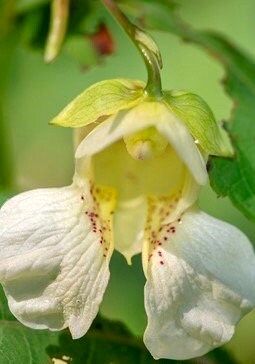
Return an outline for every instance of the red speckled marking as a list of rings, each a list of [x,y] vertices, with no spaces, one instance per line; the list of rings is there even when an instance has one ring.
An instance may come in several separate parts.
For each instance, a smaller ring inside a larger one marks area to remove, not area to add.
[[[104,252],[109,252],[112,239],[112,216],[114,212],[115,202],[115,196],[114,191],[110,189],[105,187],[98,187],[94,188],[93,184],[91,182],[90,188],[91,198],[91,202],[89,205],[85,202],[85,198],[83,194],[81,196],[81,202],[86,205],[86,209],[84,213],[88,218],[88,220],[91,225],[91,232],[96,235],[95,237],[99,242],[102,246],[104,250],[103,256],[107,258],[107,254]]]
[[[180,193],[170,197],[150,197],[148,200],[148,214],[146,227],[145,229],[146,237],[149,243],[148,261],[150,261],[154,256],[157,257],[158,263],[163,266],[164,262],[164,251],[159,250],[164,244],[168,244],[172,237],[176,232],[178,223],[181,223],[181,218],[178,218],[178,220],[172,223],[163,225],[163,222],[171,212],[175,209],[177,204],[179,200]],[[157,253],[155,256],[155,252]]]

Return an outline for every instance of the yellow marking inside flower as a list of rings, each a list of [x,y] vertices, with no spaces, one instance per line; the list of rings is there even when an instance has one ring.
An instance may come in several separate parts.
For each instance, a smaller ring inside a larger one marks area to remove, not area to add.
[[[170,195],[177,192],[182,185],[185,178],[186,168],[172,147],[168,144],[164,153],[157,157],[142,161],[132,158],[126,147],[125,143],[121,140],[113,144],[101,152],[93,156],[92,161],[92,170],[93,180],[96,185],[107,186],[115,189],[119,200],[124,201],[136,198],[140,196],[153,195],[159,196]]]
[[[154,127],[150,127],[141,131],[128,136],[123,138],[128,152],[132,157],[137,160],[145,160],[162,155],[165,151],[168,144],[167,139],[160,134]]]
[[[113,212],[115,208],[116,200],[116,192],[113,188],[105,186],[97,185],[91,187],[91,192],[94,198],[96,205],[97,205],[100,212],[101,217],[105,219],[106,218],[110,216]]]

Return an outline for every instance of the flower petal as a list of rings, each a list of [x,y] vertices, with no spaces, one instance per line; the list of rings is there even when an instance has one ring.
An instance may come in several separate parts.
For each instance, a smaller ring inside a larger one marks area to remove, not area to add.
[[[166,151],[162,155],[147,161],[139,161],[132,158],[127,151],[123,141],[119,141],[92,157],[93,180],[97,184],[113,187],[116,191],[117,195],[117,205],[113,216],[114,222],[114,226],[115,248],[125,256],[129,263],[133,255],[141,252],[143,236],[147,213],[147,196],[170,196],[170,200],[166,197],[166,203],[172,206],[169,208],[170,216],[163,215],[167,220],[175,218],[176,213],[181,213],[194,202],[197,197],[197,192],[190,188],[188,180],[192,180],[193,184],[197,185],[187,169],[171,147],[167,146]],[[83,157],[77,161],[79,162],[83,161]],[[176,203],[171,203],[174,197]]]
[[[255,292],[253,288],[255,279],[255,256],[251,245],[246,237],[237,228],[216,219],[196,209],[191,209],[182,216],[182,220],[164,228],[157,237],[160,243],[148,256],[149,245],[147,241],[145,248],[149,261],[146,274],[148,279],[145,288],[145,305],[148,318],[148,325],[145,332],[144,339],[146,345],[155,358],[185,359],[200,356],[230,340],[234,332],[234,327],[241,317],[255,306]]]
[[[131,264],[131,258],[142,251],[142,247],[144,231],[145,223],[147,212],[147,201],[144,197],[139,197],[133,200],[123,201],[118,204],[114,214],[114,229],[115,249],[125,256],[127,260],[128,264]]]
[[[97,207],[96,200],[98,195],[91,196],[89,184],[84,184],[78,187],[75,183],[69,187],[36,190],[20,194],[6,203],[0,211],[0,279],[6,293],[11,311],[22,323],[33,328],[59,330],[68,326],[74,339],[79,338],[85,334],[98,311],[99,306],[109,279],[109,260],[112,253],[111,223],[107,220],[108,216],[107,212],[112,206],[112,200],[102,203],[103,212]]]
[[[166,137],[179,156],[181,160],[185,163],[187,167],[190,171],[195,179],[200,185],[204,185],[207,181],[207,177],[206,164],[204,159],[196,145],[190,133],[185,125],[178,119],[173,115],[175,114],[168,113],[163,120],[159,123],[157,123],[157,128],[160,133]]]

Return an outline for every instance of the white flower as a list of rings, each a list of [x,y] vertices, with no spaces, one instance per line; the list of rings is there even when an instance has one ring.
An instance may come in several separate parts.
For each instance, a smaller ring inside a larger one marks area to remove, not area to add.
[[[207,215],[195,206],[200,186],[207,182],[206,162],[207,151],[196,143],[190,133],[190,129],[164,101],[160,102],[143,99],[129,109],[116,110],[89,133],[80,144],[76,153],[76,172],[71,186],[62,188],[41,189],[23,193],[9,200],[2,208],[0,214],[0,277],[12,312],[22,323],[33,328],[59,330],[69,326],[73,338],[79,338],[86,333],[96,315],[109,279],[109,263],[114,248],[121,252],[129,262],[134,254],[142,253],[143,268],[147,279],[145,290],[145,307],[149,321],[144,336],[144,343],[155,358],[186,359],[199,356],[228,341],[232,337],[236,323],[255,306],[255,256],[249,241],[237,228]]]

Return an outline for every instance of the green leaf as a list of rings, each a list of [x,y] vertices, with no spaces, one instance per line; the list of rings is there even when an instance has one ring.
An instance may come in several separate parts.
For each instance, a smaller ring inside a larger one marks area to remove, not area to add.
[[[42,331],[38,331],[32,332],[32,330],[25,327],[20,324],[16,321],[2,321],[0,327],[0,363],[4,363],[17,364],[15,363],[24,364],[30,363],[37,364],[41,364],[52,363],[50,356],[46,352],[45,348],[51,344],[55,344],[58,338],[56,334]]]
[[[216,35],[208,34],[204,39],[218,56],[220,61],[224,64],[227,74],[224,83],[226,90],[235,102],[235,108],[232,114],[231,123],[228,124],[228,130],[232,140],[235,150],[235,158],[230,160],[219,158],[212,158],[211,164],[210,175],[211,185],[218,194],[222,196],[228,196],[237,207],[251,220],[255,221],[255,122],[255,110],[254,106],[255,94],[255,62],[224,39]]]
[[[254,121],[255,117],[255,110],[254,106],[255,94],[255,62],[251,58],[222,36],[211,32],[196,31],[187,24],[181,21],[173,10],[172,2],[165,0],[161,0],[156,3],[152,1],[129,1],[132,5],[133,15],[136,8],[136,19],[141,19],[144,26],[150,28],[174,33],[186,41],[192,42],[200,46],[221,63],[224,67],[226,71],[226,75],[224,83],[224,87],[235,103],[235,108],[227,128],[235,151],[235,156],[233,159],[211,158],[210,182],[213,188],[220,196],[228,196],[236,207],[242,211],[251,220],[255,221],[255,125]]]
[[[204,151],[211,155],[224,156],[233,156],[233,149],[227,134],[222,127],[218,125],[211,110],[205,101],[197,95],[184,91],[166,91],[164,95],[165,100],[173,112],[179,118],[184,122],[195,140],[197,141]]]
[[[57,345],[58,341],[58,334],[53,332],[29,329],[18,322],[9,310],[5,296],[2,287],[0,287],[0,363],[7,364],[29,364],[27,363],[36,364],[48,364],[52,363],[51,358],[45,349],[50,345]]]
[[[64,110],[51,121],[51,124],[67,127],[82,127],[97,121],[100,117],[106,117],[116,113],[121,110],[131,108],[140,102],[143,97],[143,83],[139,81],[135,81],[120,79],[113,80],[109,80],[98,82],[87,89],[64,108]]]

